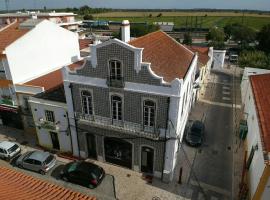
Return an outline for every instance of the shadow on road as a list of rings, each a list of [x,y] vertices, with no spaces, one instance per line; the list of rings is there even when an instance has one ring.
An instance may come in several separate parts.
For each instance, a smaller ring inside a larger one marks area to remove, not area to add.
[[[59,180],[60,178],[60,172],[64,167],[64,165],[62,164],[60,165],[59,165],[53,169],[53,170],[50,175],[56,179]]]

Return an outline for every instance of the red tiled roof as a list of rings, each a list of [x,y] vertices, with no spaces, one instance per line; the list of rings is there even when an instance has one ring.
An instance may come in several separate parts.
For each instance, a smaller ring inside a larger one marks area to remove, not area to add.
[[[79,44],[80,50],[84,49],[89,47],[89,44],[92,44],[94,42],[90,39],[79,39]]]
[[[260,132],[264,150],[268,152],[270,152],[270,74],[262,74],[258,75],[254,75],[250,76],[250,78],[252,89],[254,96],[257,113],[258,119],[259,120]]]
[[[54,71],[42,76],[32,80],[24,83],[24,85],[36,86],[43,87],[44,87],[45,90],[48,90],[53,88],[63,83],[63,78],[61,69],[57,69],[59,70]]]
[[[197,52],[198,54],[198,58],[199,64],[200,62],[202,66],[205,66],[209,60],[210,59],[208,55],[209,48],[207,47],[192,46],[188,46],[186,45],[187,48],[191,50],[191,51],[195,53]]]
[[[81,61],[78,61],[74,63],[73,63],[68,66],[71,71],[73,71],[78,68],[82,66],[83,65],[85,61],[83,60],[79,60]]]
[[[146,35],[130,41],[129,44],[139,48],[144,48],[143,53],[143,62],[151,62],[151,69],[159,76],[163,77],[165,81],[170,82],[176,78],[184,78],[186,74],[193,59],[194,54],[192,52],[165,33],[161,31],[155,31],[157,32],[150,33]]]
[[[30,30],[28,29],[19,29],[19,23],[15,22],[15,23],[8,25],[1,30],[0,31],[0,55],[5,49],[5,48],[22,36],[28,32]]]
[[[65,200],[96,200],[96,198],[85,195],[48,182],[32,177],[21,172],[10,169],[4,167],[0,167],[0,199],[3,200]]]

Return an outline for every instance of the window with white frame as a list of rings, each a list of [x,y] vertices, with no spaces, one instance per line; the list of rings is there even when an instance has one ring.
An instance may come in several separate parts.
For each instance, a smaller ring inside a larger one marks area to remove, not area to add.
[[[112,118],[115,120],[122,120],[122,98],[118,96],[114,95],[112,97],[111,95],[111,100],[112,104],[111,102],[112,110]]]
[[[53,111],[45,110],[45,113],[46,121],[55,122],[55,118],[54,113]]]
[[[155,102],[154,102],[150,100],[145,100],[143,104],[143,114],[144,120],[143,118],[144,123],[143,121],[145,127],[154,127],[155,123],[155,111],[156,107]]]
[[[121,66],[121,62],[117,60],[112,60],[109,62],[110,72],[110,79],[117,80],[121,80],[122,78]]]
[[[84,114],[91,115],[93,114],[92,97],[91,93],[88,91],[82,90],[84,91],[81,91],[82,106],[83,112]]]

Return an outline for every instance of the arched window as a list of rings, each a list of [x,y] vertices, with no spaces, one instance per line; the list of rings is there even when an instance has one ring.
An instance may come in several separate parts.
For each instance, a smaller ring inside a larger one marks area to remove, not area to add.
[[[112,60],[109,62],[110,72],[110,79],[115,80],[121,80],[122,78],[121,63],[121,62],[116,60]]]
[[[154,102],[150,100],[145,100],[143,106],[143,112],[144,122],[143,122],[145,127],[154,127],[155,123],[155,112],[156,106],[155,102]]]
[[[112,118],[115,120],[122,120],[122,98],[118,96],[114,95],[112,97],[111,95],[111,100],[112,104],[111,102],[112,110]]]
[[[85,90],[81,92],[81,96],[82,102],[83,112],[84,114],[93,115],[92,97],[91,93],[89,91],[85,91]]]

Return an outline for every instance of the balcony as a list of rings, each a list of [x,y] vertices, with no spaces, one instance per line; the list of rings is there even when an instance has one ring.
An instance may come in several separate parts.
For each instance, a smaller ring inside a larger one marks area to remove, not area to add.
[[[89,124],[93,126],[104,128],[113,129],[113,130],[123,132],[132,135],[137,136],[154,139],[158,139],[160,135],[160,130],[156,128],[147,128],[140,124],[125,121],[121,121],[115,122],[117,121],[110,119],[112,118],[103,117],[95,115],[96,116],[91,115],[87,115],[82,113],[75,113],[77,119],[79,123]]]
[[[40,118],[38,123],[37,126],[41,128],[53,131],[59,131],[59,122],[53,122],[45,120],[42,118]]]
[[[121,76],[108,76],[107,81],[107,85],[110,87],[123,88],[125,84],[124,83],[124,78]]]

